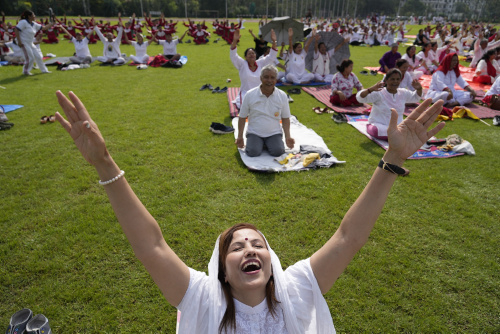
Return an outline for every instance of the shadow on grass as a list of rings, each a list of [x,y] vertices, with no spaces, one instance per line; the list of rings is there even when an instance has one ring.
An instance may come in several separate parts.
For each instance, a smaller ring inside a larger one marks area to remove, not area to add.
[[[371,141],[369,141],[361,144],[360,146],[365,152],[369,153],[374,156],[379,156],[381,155],[381,151],[384,151],[383,148],[382,148],[375,143]]]
[[[267,171],[262,171],[250,170],[249,168],[249,172],[253,172],[252,173],[255,177],[256,181],[260,184],[266,185],[271,183],[274,182],[276,173],[275,172]],[[243,168],[248,169],[248,168],[243,162],[240,155],[238,149],[235,153],[235,157],[238,162],[239,166]]]
[[[19,74],[20,75],[15,77],[9,78],[5,78],[7,79],[0,80],[0,85],[9,84],[14,83],[20,80],[22,80],[28,78],[28,76]]]

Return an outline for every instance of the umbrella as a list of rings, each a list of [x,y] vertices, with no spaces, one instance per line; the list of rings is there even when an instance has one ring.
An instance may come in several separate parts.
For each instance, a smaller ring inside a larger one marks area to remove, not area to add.
[[[349,43],[346,43],[340,47],[330,59],[330,74],[333,74],[337,72],[336,66],[342,62],[342,60],[351,58],[350,57]],[[345,39],[335,31],[327,32],[320,31],[318,33],[321,37],[318,43],[324,42],[328,50],[333,49]],[[312,72],[314,53],[314,39],[309,46],[308,54],[306,58],[306,69]]]
[[[304,38],[304,24],[294,20],[289,17],[278,17],[273,19],[265,25],[261,27],[261,33],[264,40],[271,43],[271,28],[275,31],[277,38],[277,45],[280,46],[284,42],[286,46],[289,40],[288,33],[288,29],[291,27],[293,30],[293,43],[298,42],[302,42]]]

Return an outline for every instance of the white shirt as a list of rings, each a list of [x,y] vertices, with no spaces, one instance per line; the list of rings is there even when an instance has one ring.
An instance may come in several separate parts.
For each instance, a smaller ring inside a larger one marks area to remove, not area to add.
[[[108,41],[103,35],[97,26],[94,28],[96,32],[104,46],[103,49],[103,56],[109,58],[120,58],[121,56],[120,46],[123,30],[120,26],[118,29],[118,34],[116,38],[111,42]]]
[[[23,44],[31,45],[33,43],[33,39],[35,35],[42,27],[41,25],[35,22],[29,23],[29,21],[25,19],[21,19],[23,20],[20,20],[16,27],[21,40]]]
[[[165,40],[159,40],[159,44],[163,46],[163,54],[166,55],[173,55],[177,54],[176,47],[179,42],[179,40],[178,39],[174,39],[170,42],[169,42]]]
[[[487,92],[485,95],[485,96],[494,95],[499,95],[500,93],[500,77],[498,77],[495,81],[493,85],[491,87]]]
[[[262,311],[263,306],[260,304],[252,309],[241,303],[235,303],[237,328],[236,332],[229,332],[233,334],[266,333],[279,334],[288,333],[282,330],[282,320],[286,326],[287,320],[279,315],[282,307],[291,307],[300,327],[301,334],[335,334],[332,318],[324,299],[319,291],[319,287],[311,268],[309,258],[298,262],[284,270],[284,279],[291,305],[283,305],[277,308],[278,315],[277,319],[265,315]],[[200,334],[213,333],[208,327],[210,308],[212,306],[210,298],[210,284],[209,277],[204,273],[190,268],[190,280],[188,288],[181,302],[177,308],[181,311],[180,330],[187,327],[191,328],[190,334]],[[259,314],[259,321],[253,325],[247,321],[249,314]],[[191,315],[189,319],[182,318],[187,313]]]
[[[136,52],[136,56],[139,57],[143,57],[147,55],[147,50],[149,43],[150,42],[144,42],[141,44],[135,41],[131,41],[130,43],[134,46]]]
[[[287,71],[296,75],[300,77],[308,73],[305,67],[305,59],[307,56],[306,50],[302,49],[301,54],[297,54],[294,52],[290,52],[289,55],[289,60],[287,66]]]
[[[416,68],[417,68],[420,63],[420,58],[416,56],[414,61],[413,58],[407,55],[409,54],[405,53],[402,57],[402,59],[405,59],[413,69],[411,72]]]
[[[394,108],[398,114],[398,118],[397,122],[398,124],[402,122],[406,103],[415,103],[419,102],[421,98],[416,91],[412,92],[403,88],[398,88],[397,93],[393,94],[389,93],[385,87],[380,91],[376,91],[369,94],[364,98],[361,97],[361,92],[357,93],[356,97],[359,102],[366,103],[374,103],[368,120],[369,123],[377,126],[379,136],[387,136],[387,130],[391,116],[391,108]]]
[[[330,58],[334,55],[335,51],[334,49],[331,49],[324,55],[319,52],[314,52],[314,54],[312,72],[323,76],[330,74]]]
[[[275,87],[273,93],[267,98],[262,92],[260,86],[259,86],[248,91],[243,100],[239,114],[240,118],[248,118],[248,122],[247,133],[256,135],[263,138],[283,133],[280,122],[281,118],[291,118],[287,94],[281,90]]]
[[[71,42],[74,44],[76,56],[84,58],[85,57],[91,57],[91,54],[88,45],[89,41],[86,37],[79,41],[74,37],[72,37]]]
[[[450,88],[453,92],[455,91],[454,87],[457,83],[461,88],[465,88],[468,84],[460,75],[457,79],[455,72],[453,70],[449,70],[446,75],[441,71],[436,71],[432,76],[431,83],[429,87],[428,93],[433,92],[431,91],[442,92],[446,88]]]
[[[478,38],[475,43],[474,48],[474,56],[469,66],[469,67],[474,68],[476,67],[478,62],[480,61],[483,56],[487,51],[495,48],[500,46],[500,40],[495,42],[493,41],[488,43],[486,49],[482,49],[480,45],[480,39]]]
[[[23,57],[24,59],[24,53],[22,49],[15,43],[12,41],[5,43],[5,47],[6,46],[12,49],[13,53],[9,55],[11,56],[16,57]]]
[[[230,58],[234,66],[238,69],[240,78],[241,84],[240,90],[241,100],[243,100],[244,96],[249,90],[254,88],[260,86],[261,82],[260,77],[262,67],[268,64],[273,64],[276,59],[277,54],[277,50],[271,48],[269,55],[263,58],[259,58],[256,62],[257,67],[253,72],[250,68],[248,62],[237,54],[237,48],[233,48],[235,49],[230,49]]]

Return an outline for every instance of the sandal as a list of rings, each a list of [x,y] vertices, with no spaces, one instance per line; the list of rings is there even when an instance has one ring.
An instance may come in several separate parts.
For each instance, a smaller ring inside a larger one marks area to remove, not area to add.
[[[52,123],[56,122],[54,121],[56,120],[54,115],[50,115],[48,118],[48,121]]]
[[[301,92],[302,91],[298,88],[293,88],[295,89],[291,89],[287,92],[290,94],[300,94]]]
[[[47,123],[48,120],[49,122],[49,117],[45,116],[42,116],[40,120],[40,123],[43,124]]]
[[[322,114],[323,112],[321,108],[319,107],[315,107],[311,109],[317,114]]]

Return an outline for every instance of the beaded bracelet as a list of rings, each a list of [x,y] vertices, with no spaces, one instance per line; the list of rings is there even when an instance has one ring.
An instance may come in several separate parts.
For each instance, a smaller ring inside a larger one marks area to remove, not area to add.
[[[99,180],[99,184],[103,186],[106,185],[110,184],[116,181],[122,177],[124,176],[125,172],[126,171],[120,170],[120,173],[118,175],[111,179],[107,181],[103,181]]]

